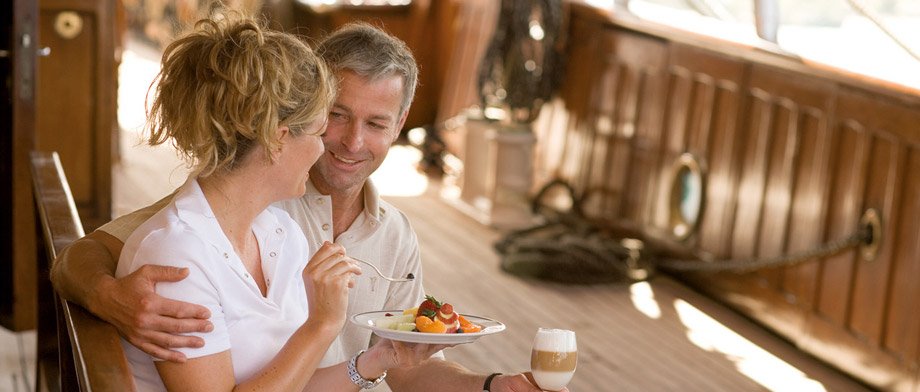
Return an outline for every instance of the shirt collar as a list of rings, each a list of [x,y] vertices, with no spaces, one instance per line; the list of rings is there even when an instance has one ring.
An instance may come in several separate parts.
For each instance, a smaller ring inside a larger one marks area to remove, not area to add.
[[[231,252],[233,248],[220,226],[196,178],[190,177],[180,189],[174,199],[178,218],[190,226],[196,228],[196,232],[205,240],[225,252]],[[255,218],[252,227],[256,234],[261,237],[266,233],[279,230],[281,226],[276,216],[266,209]],[[276,234],[285,234],[281,231]]]
[[[364,205],[364,214],[368,216],[368,218],[378,222],[384,218],[387,212],[386,208],[380,202],[380,197],[378,189],[370,178],[368,178],[363,185]],[[330,199],[330,209],[331,207],[331,197],[323,194],[319,192],[312,182],[312,180],[307,180],[305,196],[323,196]]]

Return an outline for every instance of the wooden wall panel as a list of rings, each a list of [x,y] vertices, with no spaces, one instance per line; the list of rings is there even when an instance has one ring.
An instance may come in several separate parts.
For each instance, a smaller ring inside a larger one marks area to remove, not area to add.
[[[541,116],[551,119],[537,122],[538,140],[562,140],[561,144],[542,143],[536,158],[543,173],[536,174],[538,186],[556,177],[569,181],[576,191],[587,195],[586,212],[593,217],[642,223],[652,207],[647,196],[653,189],[652,182],[657,178],[658,152],[660,145],[661,116],[667,48],[664,43],[647,37],[625,36],[610,32],[599,35],[583,24],[572,24],[569,52],[570,57],[597,57],[601,52],[603,61],[570,63],[561,95],[565,106],[550,104]]]
[[[623,186],[626,190],[621,204],[622,218],[639,226],[652,226],[651,214],[656,208],[654,201],[658,190],[654,187],[662,173],[658,165],[662,140],[662,130],[661,113],[664,109],[664,101],[667,79],[665,68],[668,54],[666,45],[659,44],[645,50],[649,57],[656,56],[649,64],[662,65],[649,68],[641,68],[637,98],[633,107],[626,106],[635,113],[630,116],[636,120],[624,123],[622,134],[635,133],[630,146],[631,154],[631,162],[625,174],[625,182]]]
[[[830,142],[831,134],[827,120],[820,112],[808,110],[799,118],[799,131],[797,137],[797,148],[792,158],[795,162],[791,175],[793,183],[792,188],[789,224],[786,234],[785,252],[790,253],[804,252],[827,240],[832,240],[837,238],[826,238],[826,200],[829,195],[827,191],[829,151],[827,147]],[[784,272],[782,286],[789,299],[798,306],[807,309],[812,309],[817,287],[819,263],[812,261],[787,268]]]
[[[920,275],[920,261],[915,258],[920,252],[920,219],[914,219],[920,216],[920,174],[920,150],[914,148],[910,150],[900,191],[902,195],[899,210],[902,217],[891,235],[895,250],[894,251],[890,285],[887,295],[889,302],[887,309],[883,343],[885,349],[897,354],[914,367],[920,363],[920,300],[920,285],[917,280]]]
[[[739,131],[738,116],[743,104],[744,95],[741,86],[745,83],[747,71],[744,63],[720,54],[680,44],[672,44],[670,60],[671,80],[678,86],[684,86],[691,80],[702,99],[693,100],[696,121],[691,121],[692,133],[686,149],[695,155],[706,171],[706,202],[701,217],[697,242],[700,248],[714,255],[728,256],[729,234],[733,225],[737,171],[735,162],[738,158],[744,133]],[[667,171],[662,182],[662,194],[670,188],[671,173]],[[671,151],[666,154],[673,160],[677,151]],[[661,165],[667,167],[673,162],[664,160]],[[659,210],[662,204],[665,200],[659,200]],[[673,128],[670,133],[677,132]]]
[[[449,30],[454,40],[449,53],[439,52],[448,61],[440,60],[444,71],[444,83],[440,93],[435,124],[440,127],[449,119],[459,114],[472,105],[479,105],[478,78],[479,65],[491,39],[499,13],[499,2],[487,0],[469,0],[455,1],[435,1],[443,9],[454,8],[449,12],[444,14],[450,16]],[[463,150],[448,143],[451,152]],[[443,18],[441,23],[449,23]]]
[[[576,180],[578,188],[586,194],[585,212],[593,216],[605,216],[613,202],[621,197],[619,185],[623,177],[622,167],[612,164],[617,161],[622,166],[622,149],[617,147],[624,141],[615,128],[619,119],[618,112],[629,89],[629,70],[614,58],[609,60],[603,72],[600,87],[596,92],[597,96],[591,104],[593,111],[588,123],[592,125],[587,131],[586,137],[590,139],[590,143],[584,151],[580,173],[584,176]]]
[[[671,164],[685,151],[687,126],[694,85],[693,73],[689,70],[678,66],[669,66],[668,81],[663,114],[663,126],[659,152],[655,158],[655,171],[660,174],[652,179],[655,189],[652,201],[654,205],[648,220],[648,225],[666,232],[669,224],[669,197]]]
[[[874,346],[879,346],[882,338],[882,325],[886,302],[886,294],[894,249],[892,241],[885,241],[881,245],[877,259],[870,263],[857,263],[852,292],[852,301],[848,325],[857,334]],[[900,194],[895,192],[896,183],[902,176],[904,151],[895,140],[880,137],[876,135],[872,140],[867,177],[864,207],[872,207],[877,209],[883,218],[883,228],[885,233],[892,233],[898,222],[899,214],[897,208]]]
[[[840,238],[847,235],[858,223],[863,203],[863,193],[870,135],[858,124],[846,122],[838,122],[835,128],[835,139],[832,143],[830,152],[832,158],[830,181],[827,203],[828,214],[827,227],[827,238]],[[815,301],[815,313],[821,318],[838,325],[845,325],[847,320],[852,280],[857,253],[854,249],[826,258],[822,263],[819,279],[818,295]]]
[[[655,109],[660,106],[667,52],[664,43],[644,37],[624,35],[612,33],[606,37],[610,50],[596,97],[591,104],[592,110],[588,124],[592,125],[592,136],[593,146],[587,151],[590,158],[582,173],[586,174],[584,189],[589,196],[585,211],[596,217],[642,223],[642,211],[646,210],[648,183],[656,178],[655,161],[649,156],[656,156],[660,123]],[[635,145],[647,146],[640,154],[636,150]]]
[[[767,153],[772,139],[771,134],[773,117],[772,112],[774,108],[770,101],[772,96],[761,90],[754,90],[749,97],[750,106],[746,113],[743,125],[746,130],[746,142],[741,149],[743,153],[739,163],[738,204],[735,222],[733,226],[744,230],[734,230],[732,234],[732,248],[731,255],[735,258],[748,258],[756,255],[756,241],[759,235],[758,231],[761,221],[763,200],[765,191],[765,175],[768,163]]]
[[[863,208],[878,208],[883,218],[884,235],[878,258],[873,261],[860,261],[854,266],[848,324],[857,340],[891,353],[900,360],[916,368],[918,363],[918,346],[920,339],[920,319],[915,299],[920,293],[920,288],[915,279],[920,269],[917,242],[920,224],[916,218],[920,212],[918,205],[918,156],[920,152],[920,134],[912,131],[920,121],[920,112],[892,102],[887,102],[857,91],[847,91],[840,99],[841,113],[847,115],[841,121],[864,130],[872,138],[866,141],[865,176]],[[826,281],[829,286],[842,282]],[[866,307],[866,303],[873,302],[877,305]]]
[[[876,208],[882,215],[884,237],[877,260],[865,262],[855,250],[825,259],[821,264],[816,299],[807,323],[806,338],[800,346],[874,386],[893,391],[911,391],[916,389],[917,349],[920,328],[915,298],[919,294],[915,279],[920,263],[916,256],[918,232],[916,174],[917,135],[908,131],[920,121],[920,111],[846,88],[839,96],[834,130],[836,139],[829,144],[833,156],[830,171],[827,224],[827,238],[839,238],[853,231],[866,207]]]

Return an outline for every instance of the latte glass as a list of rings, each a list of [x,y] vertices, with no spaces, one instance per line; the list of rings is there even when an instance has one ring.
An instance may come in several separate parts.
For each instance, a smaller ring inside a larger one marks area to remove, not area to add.
[[[569,383],[576,369],[577,359],[576,335],[573,331],[558,329],[539,328],[534,339],[531,362],[531,370],[535,381],[541,389],[549,391],[559,391]]]

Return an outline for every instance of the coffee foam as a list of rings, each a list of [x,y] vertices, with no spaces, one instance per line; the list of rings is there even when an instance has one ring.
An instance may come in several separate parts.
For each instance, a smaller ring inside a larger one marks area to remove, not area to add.
[[[535,337],[533,349],[535,350],[551,352],[570,352],[577,351],[576,340],[576,335],[574,331],[559,329],[539,328]]]

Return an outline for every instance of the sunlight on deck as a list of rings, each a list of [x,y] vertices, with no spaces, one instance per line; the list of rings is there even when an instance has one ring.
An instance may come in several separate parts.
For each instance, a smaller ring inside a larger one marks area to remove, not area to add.
[[[644,281],[630,285],[630,299],[637,310],[651,319],[660,319],[662,314],[660,307],[656,301],[652,287],[648,282]]]
[[[685,326],[687,340],[705,351],[722,354],[727,360],[734,362],[739,372],[770,391],[827,391],[822,384],[809,378],[801,371],[740,335],[693,305],[681,299],[675,299],[673,305],[681,323]],[[662,315],[660,305],[656,299],[652,285],[647,282],[640,282],[630,285],[630,299],[637,310],[651,319],[660,319]]]
[[[689,303],[677,298],[674,302],[674,307],[682,323],[686,326],[688,340],[702,349],[723,354],[729,360],[735,363],[739,372],[768,389],[776,391],[825,391],[825,387],[818,382],[807,377],[804,373],[741,336]]]

